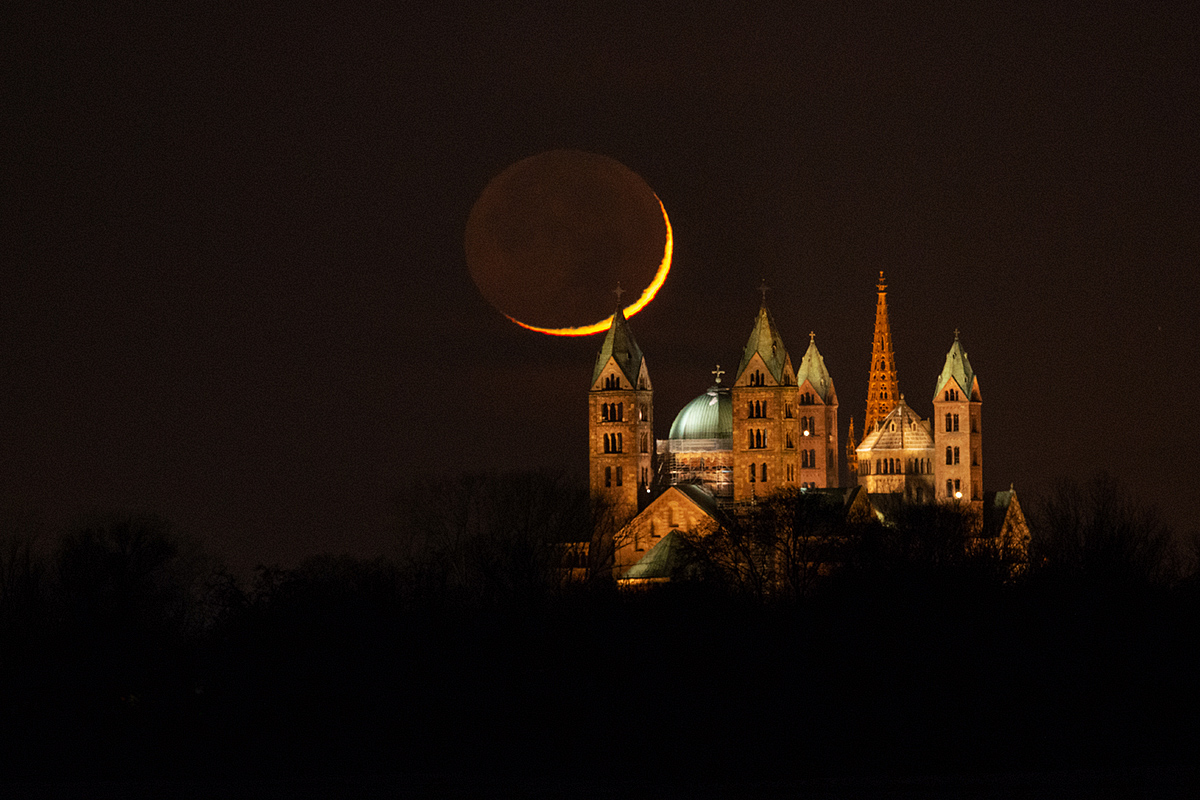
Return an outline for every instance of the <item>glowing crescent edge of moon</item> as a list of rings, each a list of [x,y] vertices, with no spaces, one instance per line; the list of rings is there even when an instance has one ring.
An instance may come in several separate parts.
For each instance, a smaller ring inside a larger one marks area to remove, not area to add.
[[[673,251],[673,241],[672,228],[666,211],[660,199],[655,195],[662,211],[666,229],[666,238],[663,258],[653,281],[644,291],[637,301],[624,309],[625,318],[631,317],[642,310],[654,297],[665,281],[670,268]],[[526,329],[545,334],[561,336],[585,336],[605,331],[611,326],[612,316],[590,326],[552,329],[533,326],[520,321],[509,315],[505,314],[512,322]]]

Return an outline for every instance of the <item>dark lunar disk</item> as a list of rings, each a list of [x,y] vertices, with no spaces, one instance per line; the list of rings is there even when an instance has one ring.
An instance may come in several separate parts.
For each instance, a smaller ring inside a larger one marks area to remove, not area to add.
[[[489,183],[469,214],[465,238],[466,260],[474,280],[484,297],[500,311],[527,324],[551,329],[592,325],[611,314],[617,303],[612,291],[619,283],[624,290],[622,305],[633,303],[653,279],[662,261],[666,235],[663,213],[651,188],[636,174],[612,158],[574,150],[554,150],[527,158],[507,168]]]

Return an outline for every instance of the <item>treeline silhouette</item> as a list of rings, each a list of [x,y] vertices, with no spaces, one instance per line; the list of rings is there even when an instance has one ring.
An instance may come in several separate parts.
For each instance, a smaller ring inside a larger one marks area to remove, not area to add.
[[[1029,510],[1034,537],[1027,569],[963,549],[964,522],[944,509],[904,508],[893,526],[869,523],[841,531],[798,499],[766,508],[741,542],[696,542],[696,557],[675,583],[623,593],[597,569],[573,565],[580,580],[563,582],[563,543],[589,536],[596,511],[583,487],[542,473],[461,477],[415,483],[398,501],[398,554],[394,559],[312,558],[294,568],[259,568],[252,582],[235,581],[201,546],[156,517],[120,514],[41,539],[11,525],[0,537],[0,744],[7,780],[177,779],[203,781],[350,775],[442,776],[532,786],[607,787],[818,785],[845,777],[1175,768],[1193,764],[1200,741],[1200,657],[1193,645],[1200,609],[1195,552],[1111,478],[1061,486]],[[724,568],[731,547],[760,548],[765,541],[793,553],[771,591]],[[814,536],[835,568],[812,572]]]

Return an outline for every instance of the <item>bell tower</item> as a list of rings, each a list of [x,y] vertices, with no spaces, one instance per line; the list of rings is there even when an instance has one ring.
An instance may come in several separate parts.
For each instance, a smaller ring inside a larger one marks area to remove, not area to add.
[[[810,333],[810,343],[796,374],[799,432],[796,443],[800,451],[800,469],[798,478],[801,486],[808,488],[830,488],[839,486],[838,401],[834,385],[815,342],[815,333]]]
[[[652,388],[644,357],[631,332],[622,310],[617,308],[594,367],[589,395],[589,479],[592,496],[603,500],[611,512],[613,529],[617,530],[637,514],[648,492],[652,475],[653,429]]]
[[[956,329],[954,341],[946,357],[945,365],[938,379],[933,399],[934,415],[931,421],[934,434],[934,462],[935,494],[941,500],[973,502],[982,502],[982,472],[981,397],[978,380],[962,347]]]
[[[798,398],[794,368],[765,302],[767,286],[762,286],[763,300],[736,374],[731,393],[732,406],[733,490],[735,502],[745,502],[786,485],[800,485],[800,475]]]

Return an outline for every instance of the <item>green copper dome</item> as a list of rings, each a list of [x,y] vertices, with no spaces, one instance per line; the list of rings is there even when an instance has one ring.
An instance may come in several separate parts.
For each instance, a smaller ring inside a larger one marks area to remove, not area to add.
[[[672,424],[668,438],[672,440],[713,439],[732,439],[732,402],[729,389],[715,384],[704,393],[687,404],[679,413]]]

